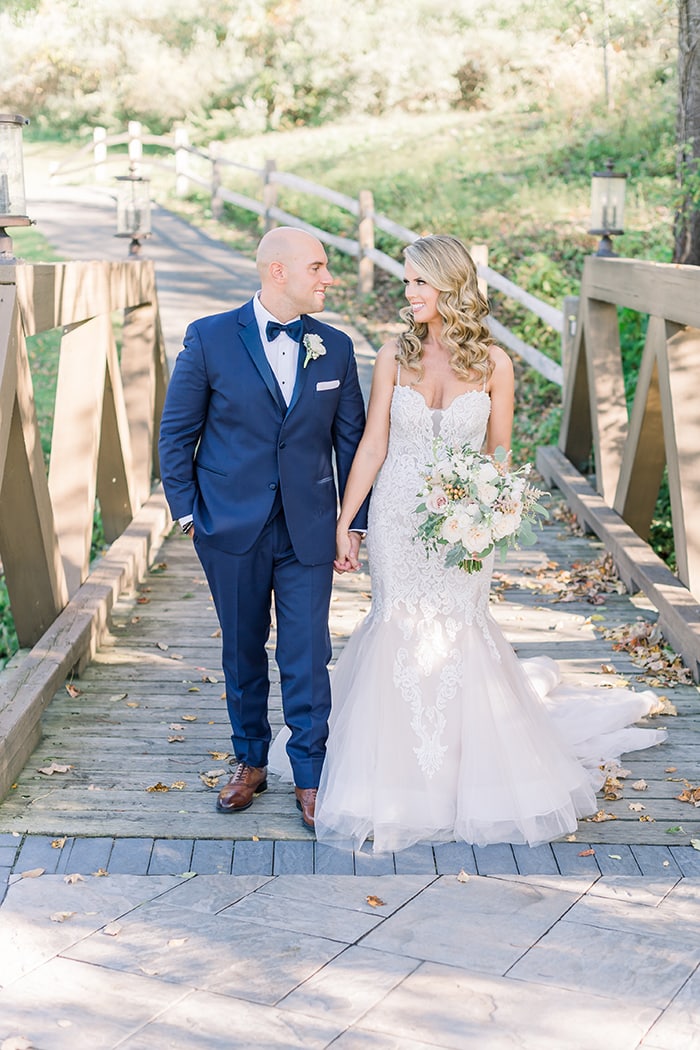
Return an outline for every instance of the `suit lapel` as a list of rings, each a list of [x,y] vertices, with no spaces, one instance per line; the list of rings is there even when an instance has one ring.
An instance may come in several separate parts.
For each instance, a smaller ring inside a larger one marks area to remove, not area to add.
[[[244,307],[241,312],[240,319],[241,328],[240,332],[241,338],[266,386],[283,413],[287,412],[287,407],[262,345],[251,301],[248,311]]]

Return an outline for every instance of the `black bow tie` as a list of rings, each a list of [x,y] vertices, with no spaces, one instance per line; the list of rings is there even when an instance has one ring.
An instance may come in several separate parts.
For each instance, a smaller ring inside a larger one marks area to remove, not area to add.
[[[286,332],[295,342],[300,342],[303,330],[303,323],[300,317],[298,319],[287,324],[283,324],[275,321],[268,321],[266,327],[266,336],[269,341],[276,339],[281,332]]]

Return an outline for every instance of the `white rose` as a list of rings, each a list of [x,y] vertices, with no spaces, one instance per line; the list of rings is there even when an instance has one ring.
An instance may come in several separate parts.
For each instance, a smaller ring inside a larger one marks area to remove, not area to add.
[[[492,537],[489,529],[482,526],[473,525],[462,530],[460,537],[466,550],[472,553],[479,553],[484,550],[490,545]]]
[[[427,495],[426,502],[426,507],[429,512],[434,513],[440,513],[448,506],[448,498],[443,488],[437,486]]]
[[[477,484],[491,482],[499,477],[499,473],[493,463],[488,461],[481,464],[476,472]]]
[[[495,502],[498,497],[499,493],[496,486],[488,483],[479,481],[477,485],[477,497],[481,503],[491,506]]]
[[[450,543],[456,543],[460,538],[460,534],[461,528],[460,523],[456,515],[452,514],[446,518],[442,525],[441,536]]]
[[[493,536],[495,540],[500,540],[516,532],[520,523],[519,515],[511,513],[505,513],[497,510],[494,514],[492,525]]]

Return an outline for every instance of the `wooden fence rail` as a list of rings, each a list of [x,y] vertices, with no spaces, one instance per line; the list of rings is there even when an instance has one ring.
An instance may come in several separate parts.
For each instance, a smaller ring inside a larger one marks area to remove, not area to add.
[[[139,122],[129,122],[128,132],[108,137],[104,128],[95,128],[93,142],[86,144],[77,155],[52,169],[52,177],[68,176],[92,168],[98,177],[107,177],[108,150],[127,145],[130,165],[142,164],[144,145],[155,146],[172,155],[171,160],[149,153],[148,166],[174,175],[177,195],[186,196],[194,185],[210,194],[213,217],[220,218],[226,203],[258,215],[266,230],[276,223],[292,225],[307,230],[324,243],[357,260],[360,294],[368,294],[373,289],[375,266],[399,279],[403,279],[403,266],[400,261],[375,247],[375,230],[380,230],[404,245],[415,241],[421,235],[374,211],[373,197],[369,189],[361,190],[357,199],[294,174],[277,170],[274,160],[268,160],[262,168],[241,163],[225,155],[221,143],[213,141],[206,150],[190,145],[185,128],[178,128],[170,135],[159,136],[145,135]],[[494,317],[489,318],[494,337],[552,383],[562,387],[573,330],[570,318],[576,311],[569,301],[560,309],[537,298],[488,266],[488,251],[483,245],[473,249],[484,294],[493,288],[533,313],[549,328],[560,335],[562,364],[522,339]],[[356,222],[357,238],[342,236],[313,225],[278,205],[280,187],[323,200],[352,216]],[[237,171],[256,176],[260,197],[251,197],[226,185],[226,175]],[[112,153],[112,159],[117,163],[123,160],[123,153]]]
[[[151,489],[158,472],[156,441],[167,379],[167,370],[152,262],[23,264],[0,266],[0,555],[21,651],[0,676],[0,798],[37,743],[42,710],[71,671],[84,665],[93,655],[107,622],[109,609],[121,590],[145,574],[150,550],[171,523],[161,491]],[[61,331],[50,462],[45,466],[35,408],[26,339],[54,328]],[[91,568],[90,555],[96,499],[99,503],[108,552]],[[123,319],[120,356],[111,317],[117,310]]]

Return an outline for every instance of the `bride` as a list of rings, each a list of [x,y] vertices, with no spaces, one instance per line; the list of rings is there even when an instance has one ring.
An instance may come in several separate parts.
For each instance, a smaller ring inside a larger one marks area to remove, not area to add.
[[[478,289],[476,268],[464,245],[452,236],[423,237],[405,249],[406,332],[382,346],[376,360],[365,432],[356,453],[337,525],[337,570],[357,569],[356,540],[347,529],[373,484],[367,537],[372,589],[371,610],[350,638],[332,673],[332,703],[327,750],[316,803],[315,828],[318,841],[357,850],[370,837],[375,851],[400,850],[420,840],[462,839],[480,845],[499,842],[540,844],[576,830],[578,818],[597,810],[595,792],[604,779],[599,766],[625,752],[661,742],[665,732],[630,727],[653,708],[654,694],[617,690],[582,691],[559,687],[556,665],[545,657],[519,662],[488,610],[493,553],[471,575],[458,567],[445,568],[441,553],[428,554],[416,540],[418,495],[433,455],[434,439],[491,453],[499,446],[510,449],[514,399],[513,367],[506,352],[494,344],[487,327],[488,304]]]

